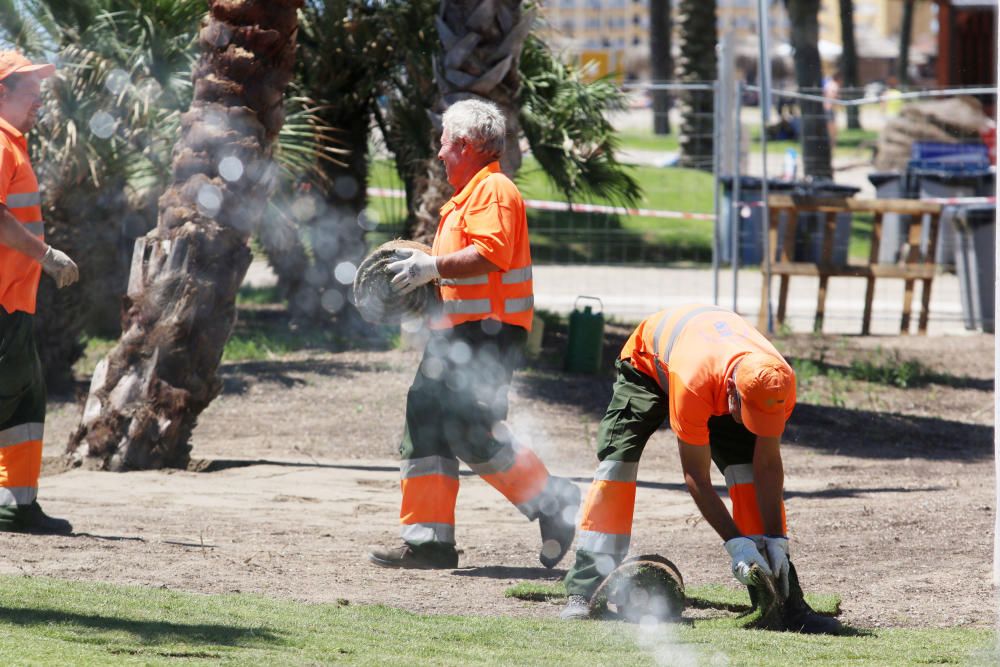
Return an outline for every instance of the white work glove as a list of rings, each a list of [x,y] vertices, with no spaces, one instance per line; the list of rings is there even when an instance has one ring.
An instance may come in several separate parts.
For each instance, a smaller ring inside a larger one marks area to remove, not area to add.
[[[735,577],[743,584],[751,586],[754,582],[749,577],[751,565],[758,565],[765,574],[772,576],[772,571],[765,558],[758,550],[755,541],[747,537],[741,536],[726,541],[724,545],[732,560],[732,571]]]
[[[73,260],[66,254],[56,249],[50,245],[44,255],[40,262],[44,272],[53,278],[58,288],[62,288],[72,284],[78,280],[79,276],[79,271],[77,266]]]
[[[788,547],[788,538],[779,536],[775,537],[765,536],[765,548],[767,556],[769,562],[779,590],[786,599],[789,593],[789,570]]]
[[[397,260],[389,264],[387,268],[396,274],[390,283],[400,295],[406,294],[431,281],[440,277],[437,267],[436,258],[420,250],[411,248],[403,248],[395,251]]]

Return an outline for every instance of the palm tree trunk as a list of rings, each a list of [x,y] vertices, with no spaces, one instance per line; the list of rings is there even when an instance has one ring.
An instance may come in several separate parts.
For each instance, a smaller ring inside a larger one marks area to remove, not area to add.
[[[91,459],[97,467],[116,471],[168,467],[185,467],[189,460],[189,437],[199,415],[222,389],[216,370],[235,321],[235,297],[250,261],[249,236],[257,227],[276,178],[271,149],[283,122],[283,93],[294,65],[298,0],[210,0],[208,15],[200,34],[203,55],[193,71],[194,95],[190,110],[182,117],[182,132],[174,151],[172,184],[160,199],[157,229],[137,241],[123,311],[122,338],[95,370],[81,423],[71,437],[68,449],[74,460]]]
[[[897,76],[900,86],[906,88],[909,84],[909,53],[912,40],[912,30],[915,7],[916,0],[904,0],[900,32],[900,36],[899,59],[897,65]]]
[[[842,40],[842,47],[841,68],[844,84],[848,91],[847,97],[852,98],[857,97],[857,89],[860,85],[858,73],[858,61],[853,16],[853,8],[854,0],[840,0],[839,4],[840,10],[840,20]],[[861,129],[859,108],[855,106],[848,106],[847,111],[847,128],[852,129]]]
[[[471,98],[482,98],[494,103],[504,112],[506,123],[506,148],[501,160],[501,168],[510,178],[515,175],[521,165],[518,92],[520,88],[519,61],[522,47],[534,20],[535,10],[522,13],[520,0],[442,0],[436,21],[441,47],[435,66],[435,76],[440,96],[437,112],[441,112],[454,102]],[[438,222],[437,212],[452,192],[436,159],[438,137],[434,137],[435,148],[424,179],[418,184],[416,222],[410,236],[415,239],[433,238]]]
[[[671,49],[672,25],[671,14],[672,0],[650,0],[650,53],[652,77],[654,84],[667,82],[673,79],[673,67]],[[666,90],[653,90],[652,95],[652,102],[654,126],[654,135],[668,135],[671,131],[669,113],[671,102],[670,92]]]
[[[704,83],[714,81],[717,77],[717,60],[715,48],[717,41],[716,0],[682,0],[679,6],[680,38],[680,58],[678,64],[678,72],[682,81],[686,83]],[[680,97],[680,109],[682,120],[679,137],[680,149],[680,165],[690,168],[712,170],[714,135],[713,96],[711,91],[685,91]]]
[[[819,0],[785,0],[791,26],[791,43],[794,50],[794,61],[797,84],[800,92],[818,95],[822,92],[821,64],[818,46],[818,20]],[[821,102],[801,100],[802,127],[801,142],[805,175],[827,179],[832,178],[831,153],[824,109]]]

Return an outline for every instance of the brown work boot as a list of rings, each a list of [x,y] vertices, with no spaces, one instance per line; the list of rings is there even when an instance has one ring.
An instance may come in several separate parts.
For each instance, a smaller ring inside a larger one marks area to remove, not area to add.
[[[378,567],[409,569],[455,569],[458,564],[458,553],[453,545],[435,544],[413,545],[405,543],[399,547],[389,549],[372,551],[368,555],[369,560]]]
[[[35,501],[28,505],[0,508],[0,531],[41,534],[67,535],[72,533],[72,526],[69,521],[49,516],[41,509],[39,503]]]
[[[576,528],[576,517],[579,509],[581,495],[578,487],[568,479],[553,477],[550,483],[557,502],[550,512],[540,514],[538,518],[541,532],[542,548],[539,557],[541,563],[547,568],[553,568],[560,562],[572,545]]]

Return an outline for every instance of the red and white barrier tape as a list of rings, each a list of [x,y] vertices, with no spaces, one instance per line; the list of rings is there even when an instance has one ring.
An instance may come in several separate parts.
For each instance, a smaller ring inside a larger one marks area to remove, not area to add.
[[[567,211],[587,213],[611,213],[636,216],[657,218],[702,220],[713,221],[715,216],[709,213],[694,213],[690,212],[620,207],[593,204],[561,202],[529,199],[525,201],[527,208],[536,210]],[[401,190],[371,187],[367,189],[368,196],[401,198],[406,194]]]

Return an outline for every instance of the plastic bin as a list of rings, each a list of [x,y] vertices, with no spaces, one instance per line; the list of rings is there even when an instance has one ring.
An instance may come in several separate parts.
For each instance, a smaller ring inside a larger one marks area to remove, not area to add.
[[[974,197],[979,193],[990,176],[990,169],[982,167],[974,168],[961,165],[950,167],[940,163],[933,167],[928,167],[921,163],[911,167],[910,172],[918,183],[920,199]],[[953,268],[955,264],[955,230],[953,220],[957,211],[957,206],[945,205],[941,215],[934,261],[940,266],[947,268]],[[928,243],[929,227],[925,223],[920,246],[925,249]]]
[[[995,329],[995,256],[996,208],[990,204],[961,206],[955,218],[956,234],[956,273],[958,277],[964,322],[967,329],[980,329],[992,333]]]
[[[723,192],[720,216],[720,263],[731,263],[733,258],[731,220],[732,215],[739,216],[738,242],[740,250],[739,257],[741,265],[759,264],[763,257],[763,208],[758,206],[751,207],[749,219],[742,217],[733,200],[734,177],[720,177],[723,188]],[[740,202],[759,202],[762,198],[763,179],[757,177],[740,176]],[[768,179],[769,194],[791,191],[796,185],[792,182]]]
[[[795,261],[818,262],[822,254],[826,214],[817,212],[800,213],[796,232]],[[837,266],[847,265],[853,215],[849,211],[836,214],[833,245],[832,263]],[[796,184],[793,195],[816,197],[853,197],[861,188],[838,184],[831,181],[810,181]]]
[[[882,233],[877,261],[882,264],[894,264],[899,261],[901,250],[908,238],[909,228],[912,222],[912,216],[893,213],[884,213],[882,220]],[[907,198],[908,193],[906,187],[905,176],[904,172],[875,172],[868,175],[869,180],[876,189],[876,198],[881,199],[898,199]]]

